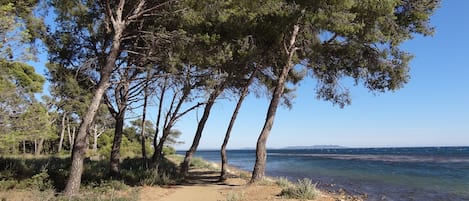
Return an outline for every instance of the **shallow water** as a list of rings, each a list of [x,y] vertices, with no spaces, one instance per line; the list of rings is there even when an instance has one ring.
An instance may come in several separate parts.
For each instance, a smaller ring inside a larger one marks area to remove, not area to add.
[[[428,148],[393,148],[337,149],[291,150],[274,149],[268,151],[266,174],[270,176],[282,176],[294,180],[302,178],[310,178],[319,184],[320,188],[335,190],[342,188],[351,193],[360,195],[366,193],[369,200],[411,200],[420,201],[443,200],[469,200],[469,147],[430,147]],[[255,159],[255,150],[227,150],[229,164],[245,170],[252,171]],[[220,155],[218,151],[198,151],[195,155],[214,162],[220,162]]]

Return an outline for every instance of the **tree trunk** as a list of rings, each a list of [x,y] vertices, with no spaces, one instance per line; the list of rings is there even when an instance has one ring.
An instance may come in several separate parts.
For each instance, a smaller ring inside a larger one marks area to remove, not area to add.
[[[225,136],[223,143],[221,147],[221,159],[222,163],[221,168],[220,181],[225,181],[227,178],[227,164],[228,164],[226,152],[226,148],[230,137],[231,131],[233,127],[240,109],[245,97],[246,97],[249,91],[249,87],[252,83],[257,72],[257,67],[250,77],[246,85],[243,89],[239,98],[235,109],[230,120]]]
[[[35,138],[34,143],[34,152],[36,156],[37,153],[37,141]]]
[[[141,131],[140,135],[141,135],[142,156],[144,164],[146,164],[146,160],[147,156],[146,156],[145,137],[146,115],[148,96],[148,83],[146,83],[144,90],[144,95],[143,110],[141,127]],[[148,82],[151,75],[149,71],[147,74],[147,82]]]
[[[194,138],[193,142],[190,148],[186,153],[184,160],[181,165],[181,169],[180,171],[181,173],[184,177],[188,175],[188,173],[190,165],[191,160],[193,155],[197,149],[200,140],[202,135],[203,130],[207,121],[212,107],[215,102],[216,98],[220,95],[224,88],[224,84],[220,84],[222,85],[217,86],[213,92],[212,92],[204,109],[204,112],[198,125]]]
[[[125,109],[120,112],[116,118],[115,129],[113,144],[112,146],[110,160],[110,176],[114,178],[119,178],[120,168],[120,148],[122,139],[124,123],[125,111]]]
[[[72,153],[73,145],[74,141],[72,139],[70,127],[70,123],[68,119],[67,122],[67,130],[69,142],[70,155]]]
[[[155,146],[155,151],[156,155],[155,162],[156,166],[159,167],[159,165],[163,158],[163,152],[164,144],[170,133],[170,129],[166,128],[164,129],[163,130],[162,137],[161,137],[157,146],[156,148]]]
[[[65,131],[65,124],[66,114],[64,111],[61,124],[60,141],[59,139],[58,153],[60,153],[62,149],[64,137]]]
[[[99,136],[97,126],[96,124],[95,127],[93,134],[93,146],[92,148],[94,153],[97,153],[98,145],[97,147],[98,143],[97,141]]]
[[[110,52],[106,61],[106,65],[102,68],[101,73],[101,79],[96,89],[95,93],[85,114],[80,125],[78,134],[76,138],[75,142],[73,146],[72,157],[72,164],[71,164],[69,177],[65,189],[65,195],[69,197],[73,196],[79,192],[83,170],[83,164],[85,152],[86,139],[89,127],[93,121],[96,114],[98,110],[103,96],[105,92],[110,85],[110,80],[112,72],[115,66],[115,62],[119,52],[122,35],[123,27],[115,27],[115,33],[112,46]]]
[[[162,88],[159,100],[158,106],[158,110],[156,122],[155,134],[153,140],[154,154],[153,152],[152,159],[153,163],[157,163],[158,154],[159,154],[156,149],[156,148],[158,145],[157,139],[159,132],[160,125],[162,112],[162,108],[164,100],[164,96],[166,92],[167,82],[167,78],[164,78],[164,84]]]
[[[72,128],[71,137],[71,143],[72,141],[71,147],[73,147],[75,143],[75,139],[76,133],[75,135],[76,131],[76,127],[75,126]]]
[[[40,138],[39,142],[37,144],[35,152],[35,155],[38,156],[41,154],[43,147],[44,142],[44,138]]]
[[[276,112],[282,96],[283,95],[285,82],[289,72],[293,66],[293,57],[297,49],[295,46],[296,37],[298,33],[299,29],[299,25],[294,25],[293,30],[288,49],[286,50],[287,56],[287,61],[280,74],[278,77],[277,84],[272,95],[271,101],[269,105],[264,125],[257,142],[256,151],[256,159],[250,183],[254,183],[260,180],[264,177],[266,161],[267,157],[266,152],[266,142],[272,128],[274,121]]]

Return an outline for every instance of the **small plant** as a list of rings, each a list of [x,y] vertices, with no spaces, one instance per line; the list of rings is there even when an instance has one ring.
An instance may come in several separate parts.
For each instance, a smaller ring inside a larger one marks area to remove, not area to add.
[[[235,192],[230,192],[227,196],[227,197],[226,201],[238,201],[242,200],[244,196],[242,195],[244,194],[233,193]]]
[[[276,180],[276,184],[283,189],[290,187],[293,185],[286,177],[281,177]]]
[[[288,199],[301,199],[312,200],[318,197],[319,193],[320,193],[318,189],[316,187],[317,184],[313,184],[311,180],[306,178],[301,180],[300,181],[299,179],[297,184],[291,185],[290,186],[283,189],[281,193],[281,196]]]

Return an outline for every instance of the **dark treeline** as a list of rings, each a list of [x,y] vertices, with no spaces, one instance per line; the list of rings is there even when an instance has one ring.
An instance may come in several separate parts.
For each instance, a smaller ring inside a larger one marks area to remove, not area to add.
[[[268,108],[257,143],[255,166],[252,173],[251,184],[259,181],[264,175],[266,159],[266,142],[273,125],[277,109],[281,104],[291,108],[295,85],[304,78],[317,81],[316,96],[342,108],[351,103],[348,89],[340,81],[348,77],[373,92],[393,91],[403,87],[409,80],[409,62],[411,54],[400,49],[399,45],[417,34],[430,35],[434,32],[428,20],[439,4],[438,0],[341,1],[273,0],[262,1],[172,0],[149,1],[145,0],[92,0],[84,1],[44,0],[13,1],[7,0],[0,8],[5,15],[0,16],[0,93],[0,154],[66,154],[71,156],[69,173],[64,192],[68,196],[78,194],[86,157],[106,158],[109,162],[109,176],[119,178],[122,157],[142,156],[145,168],[160,170],[164,154],[169,152],[181,133],[173,128],[177,122],[195,109],[204,109],[193,135],[194,139],[180,167],[181,175],[187,175],[192,158],[202,137],[204,128],[213,106],[220,96],[236,96],[236,108],[227,127],[224,142],[221,146],[222,164],[221,179],[226,179],[226,147],[244,97],[251,93],[267,99]],[[28,63],[43,48],[48,52],[47,75],[44,79]],[[50,95],[37,100],[47,78]],[[156,103],[156,114],[147,114],[148,103]],[[148,121],[148,115],[156,116],[156,122]]]

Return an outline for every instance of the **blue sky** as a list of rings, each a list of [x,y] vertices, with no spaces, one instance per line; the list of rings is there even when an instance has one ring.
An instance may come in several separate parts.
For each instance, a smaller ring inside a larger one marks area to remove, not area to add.
[[[402,48],[415,55],[411,63],[411,80],[405,87],[397,91],[374,95],[360,86],[350,86],[352,94],[352,104],[342,109],[329,103],[315,99],[314,81],[310,78],[300,84],[296,93],[297,97],[291,110],[282,107],[278,110],[274,126],[268,140],[267,146],[275,148],[296,145],[339,145],[351,147],[430,146],[469,146],[469,37],[469,1],[447,1],[442,2],[441,6],[433,16],[431,21],[437,30],[432,38],[418,36],[402,45]],[[248,96],[240,112],[232,133],[229,148],[255,147],[258,136],[263,125],[269,100]],[[226,128],[236,103],[233,98],[231,102],[227,100],[219,100],[213,109],[203,134],[199,148],[220,148]],[[176,126],[183,134],[180,139],[186,143],[176,147],[180,150],[185,150],[190,146],[197,126],[197,119],[204,111],[200,109],[181,121]],[[35,64],[37,72],[44,73],[43,62]],[[149,117],[154,121],[155,117]]]

